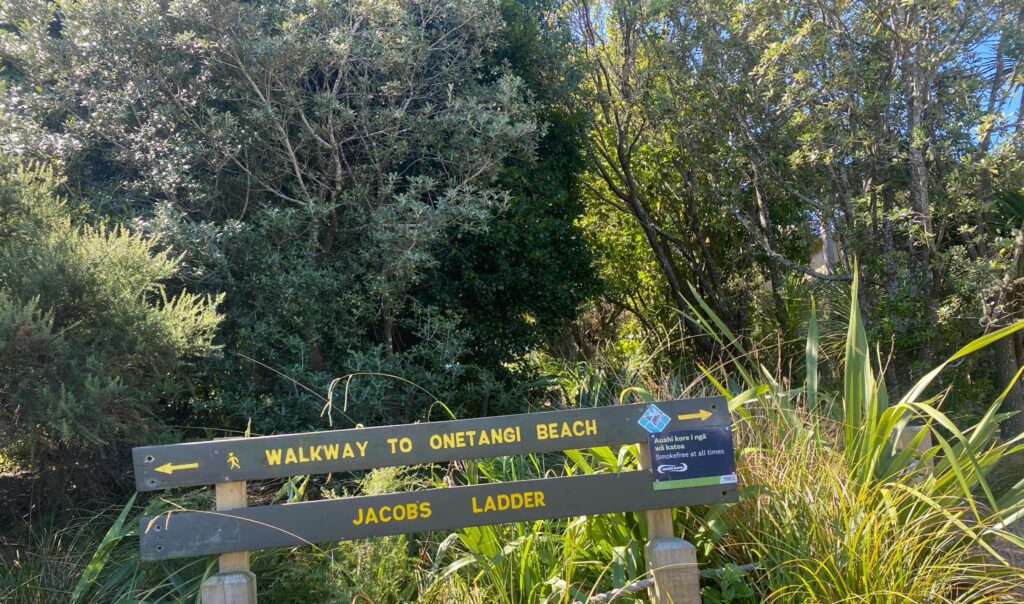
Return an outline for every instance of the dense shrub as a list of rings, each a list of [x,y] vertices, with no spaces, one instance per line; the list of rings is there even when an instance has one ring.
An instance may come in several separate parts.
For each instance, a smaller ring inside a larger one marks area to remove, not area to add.
[[[157,242],[119,227],[77,225],[67,204],[54,193],[59,183],[48,169],[22,169],[0,157],[0,452],[22,466],[37,466],[55,455],[66,456],[85,450],[96,451],[152,433],[165,408],[188,399],[190,387],[188,370],[191,361],[214,354],[213,336],[221,319],[214,309],[220,298],[166,290],[164,283],[179,273],[177,258],[157,250]]]
[[[11,152],[57,161],[70,178],[69,194],[116,221],[135,221],[184,256],[181,282],[192,291],[224,293],[223,356],[199,378],[211,395],[197,402],[195,424],[240,427],[252,417],[254,431],[291,430],[323,424],[321,395],[336,376],[360,373],[349,392],[349,416],[366,424],[421,419],[436,398],[470,413],[518,410],[525,400],[512,377],[521,355],[561,329],[596,287],[589,254],[574,220],[582,211],[576,184],[582,114],[566,107],[570,93],[560,84],[565,37],[543,19],[541,7],[509,1],[393,0],[382,2],[38,2],[26,0],[0,8],[0,59],[7,63],[8,91],[0,96],[0,144]]]

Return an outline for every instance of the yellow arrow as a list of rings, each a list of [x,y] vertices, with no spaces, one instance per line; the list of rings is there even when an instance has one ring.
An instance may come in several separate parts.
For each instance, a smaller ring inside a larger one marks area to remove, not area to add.
[[[199,468],[199,462],[191,462],[193,463],[177,464],[167,463],[154,469],[157,471],[167,474],[172,474],[175,470],[195,469]]]
[[[682,420],[699,419],[702,421],[704,421],[711,417],[713,414],[709,411],[702,409],[700,411],[693,413],[686,414],[682,414],[677,416],[678,420]]]

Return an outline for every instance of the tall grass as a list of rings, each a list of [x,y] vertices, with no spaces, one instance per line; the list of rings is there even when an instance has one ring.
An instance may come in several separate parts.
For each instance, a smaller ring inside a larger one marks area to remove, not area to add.
[[[107,519],[104,515],[91,520],[70,509],[65,515],[38,519],[15,534],[4,534],[0,542],[0,602],[16,604],[44,604],[50,602],[67,602],[91,556],[102,533]]]
[[[764,367],[748,365],[749,356],[735,344],[737,340],[707,308],[693,308],[694,317],[733,355],[724,371],[743,376],[744,392],[729,388],[709,372],[707,377],[731,400],[741,437],[740,470],[745,496],[723,516],[729,526],[720,555],[759,562],[761,571],[753,578],[764,601],[807,602],[983,602],[1023,596],[1013,590],[1024,584],[1024,571],[1013,567],[1004,555],[1006,548],[1024,546],[1021,539],[1005,529],[1020,517],[1024,508],[1024,479],[996,498],[986,478],[1006,459],[1022,450],[1023,435],[998,436],[999,422],[1007,416],[998,413],[1005,391],[976,424],[960,430],[940,408],[943,393],[925,395],[935,379],[948,364],[1024,327],[1019,323],[969,343],[914,384],[898,401],[891,401],[884,380],[875,372],[881,356],[869,347],[858,307],[856,280],[852,292],[841,384],[831,393],[819,382],[816,317],[810,317],[805,359],[807,375],[802,388],[783,390]],[[915,424],[923,425],[907,443],[901,447],[901,436]],[[821,401],[837,401],[834,413],[822,413]],[[936,440],[931,447],[921,445],[929,432]]]
[[[1022,574],[985,556],[978,537],[994,525],[973,518],[965,498],[931,495],[926,486],[916,486],[907,478],[881,482],[859,482],[852,477],[841,453],[808,440],[783,444],[785,456],[748,452],[742,473],[745,481],[758,481],[741,503],[730,509],[725,519],[730,526],[726,551],[733,556],[760,562],[755,584],[764,602],[974,602],[999,601],[1021,584]]]

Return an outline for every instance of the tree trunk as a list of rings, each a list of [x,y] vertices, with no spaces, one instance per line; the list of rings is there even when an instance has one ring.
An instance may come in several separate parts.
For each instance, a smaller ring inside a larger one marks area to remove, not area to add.
[[[385,317],[383,327],[383,337],[386,357],[393,358],[395,352],[394,331],[395,322],[393,317],[390,314]]]
[[[630,207],[641,226],[647,241],[669,286],[671,298],[679,311],[687,315],[691,312],[683,289],[682,282],[671,257],[671,253],[661,240],[653,221],[645,205],[635,193],[628,200]],[[705,353],[712,354],[714,350],[707,337],[688,322],[684,321],[684,325],[688,332],[693,336],[696,343]]]
[[[1004,387],[1012,383],[1002,407],[1002,412],[1017,412],[1014,416],[1004,421],[1002,425],[1002,435],[1004,439],[1012,437],[1024,431],[1024,389],[1019,381],[1014,378],[1019,367],[1017,351],[1014,342],[1017,334],[1013,335],[1003,338],[994,344],[994,352],[996,356],[996,365],[998,385]]]
[[[782,296],[784,281],[780,264],[776,258],[769,255],[767,259],[768,273],[776,318],[776,326],[780,341],[785,342],[793,339],[790,328],[785,302]],[[774,231],[774,227],[771,221],[767,206],[762,195],[758,173],[756,165],[752,165],[752,170],[754,186],[754,194],[756,214],[756,222],[762,234],[770,249],[776,249]]]
[[[927,131],[924,114],[930,90],[930,77],[922,65],[925,42],[919,39],[913,39],[920,24],[915,14],[906,14],[901,7],[896,9],[903,27],[904,39],[900,46],[900,67],[907,117],[908,155],[909,161],[911,205],[922,231],[923,241],[916,245],[921,287],[920,292],[923,297],[929,324],[933,326],[938,325],[939,283],[936,262],[935,236],[931,217],[927,166],[925,157],[927,150]],[[934,345],[930,333],[924,340],[920,358],[927,367],[934,363]],[[909,10],[916,10],[911,6]]]

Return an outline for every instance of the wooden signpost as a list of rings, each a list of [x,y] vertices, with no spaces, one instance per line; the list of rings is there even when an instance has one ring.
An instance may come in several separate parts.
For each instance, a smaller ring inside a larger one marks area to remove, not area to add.
[[[658,602],[699,602],[699,585],[694,548],[672,534],[672,507],[737,501],[730,418],[725,399],[719,397],[558,411],[487,418],[142,447],[132,450],[138,491],[213,484],[217,487],[217,511],[175,511],[140,519],[140,552],[145,561],[220,553],[220,573],[203,583],[203,604],[255,604],[255,580],[248,567],[249,550],[531,520],[646,510],[649,533],[647,561],[654,580],[651,595]],[[614,474],[596,474],[477,485],[246,508],[245,481],[467,459],[620,445],[640,443],[642,469]]]

